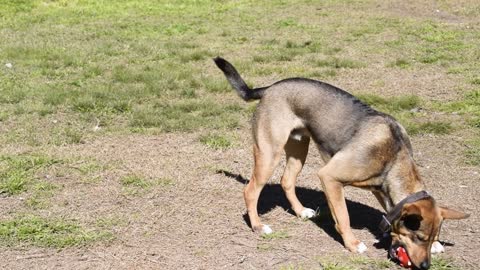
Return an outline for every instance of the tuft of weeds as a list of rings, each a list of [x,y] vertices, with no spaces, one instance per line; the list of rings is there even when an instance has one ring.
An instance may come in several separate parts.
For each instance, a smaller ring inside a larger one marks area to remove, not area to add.
[[[472,118],[468,120],[468,124],[472,127],[476,128],[480,128],[480,115],[478,116],[472,117]]]
[[[282,28],[289,27],[297,27],[301,25],[293,18],[288,18],[286,19],[285,19],[278,21],[277,26]]]
[[[466,159],[466,163],[470,165],[479,166],[480,164],[480,139],[477,138],[466,142],[467,146],[467,150],[465,152]]]
[[[38,155],[39,156],[0,156],[0,180],[0,193],[4,193],[8,195],[14,195],[26,191],[28,186],[34,183],[36,172],[42,169],[50,166],[61,161],[42,156]]]
[[[321,262],[320,264],[323,270],[353,270],[356,269],[349,266],[345,265],[344,265],[340,263],[334,262]]]
[[[460,269],[454,265],[454,263],[453,259],[449,258],[439,257],[440,256],[436,256],[432,258],[430,269],[435,270],[449,270]]]
[[[25,204],[29,207],[35,209],[43,209],[47,208],[50,204],[48,199],[54,195],[54,191],[58,189],[60,187],[59,186],[51,183],[45,182],[40,182],[32,186],[32,193],[29,198],[25,201]]]
[[[418,96],[412,95],[398,96],[400,97],[385,98],[372,94],[362,94],[357,96],[361,101],[371,106],[380,111],[388,113],[393,113],[403,111],[408,111],[420,107],[421,100]]]
[[[135,175],[128,175],[121,178],[120,181],[123,186],[129,187],[133,187],[146,188],[151,186],[151,185],[150,181],[149,181],[143,177],[142,177]]]
[[[61,219],[48,219],[37,216],[25,216],[17,217],[13,219],[0,221],[0,241],[3,245],[12,246],[21,244],[25,244],[42,247],[62,248],[76,246],[84,246],[93,242],[103,240],[109,240],[113,238],[112,234],[105,231],[89,230],[79,225],[78,221]]]
[[[385,259],[375,259],[367,257],[361,256],[354,256],[350,258],[350,262],[354,265],[359,266],[364,266],[369,268],[378,269],[390,269],[395,265],[391,260]]]
[[[258,243],[257,246],[257,250],[262,251],[269,251],[273,249],[272,245],[265,243]]]
[[[407,59],[401,58],[399,58],[397,59],[388,65],[390,67],[396,67],[400,68],[405,69],[411,66],[411,64]]]
[[[292,264],[287,264],[289,265],[284,265],[280,266],[279,270],[301,270],[305,269],[301,266]]]
[[[428,122],[420,123],[421,124],[411,122],[406,124],[406,128],[408,133],[411,135],[428,134],[432,134],[443,135],[451,133],[453,130],[453,128],[451,124],[447,122],[440,121],[434,122],[436,121],[426,121]]]
[[[351,256],[347,258],[340,256],[340,259],[335,255],[336,259],[328,258],[317,258],[322,268],[322,269],[341,270],[351,270],[355,269],[359,270],[376,269],[391,269],[395,268],[395,264],[391,261],[386,259],[375,259],[362,256]]]
[[[363,67],[364,65],[360,62],[348,59],[342,59],[334,57],[333,58],[329,58],[321,60],[319,60],[315,62],[316,66],[321,67],[328,67],[336,69],[346,68],[350,68],[350,69]]]
[[[307,73],[307,77],[312,78],[318,78],[323,79],[327,78],[334,77],[338,74],[337,73],[334,69],[332,69],[328,68],[330,69],[314,70]]]
[[[436,109],[441,111],[446,112],[464,115],[467,117],[467,123],[472,127],[476,128],[480,128],[480,90],[476,90],[470,92],[465,95],[463,100],[445,103],[434,103],[433,106]]]
[[[281,231],[275,231],[269,234],[262,234],[262,239],[269,240],[281,239],[285,239],[290,237],[287,232]]]
[[[480,85],[480,77],[477,77],[475,78],[470,81],[471,83],[472,84],[476,85]]]
[[[167,187],[175,185],[173,179],[169,178],[160,178],[154,179],[141,176],[135,174],[131,174],[125,176],[120,179],[120,182],[124,188],[124,192],[129,195],[135,195],[142,194],[147,191],[156,186],[163,187]]]
[[[213,149],[219,150],[222,149],[226,149],[230,148],[233,144],[232,140],[230,137],[222,135],[216,134],[207,134],[200,137],[200,142]]]

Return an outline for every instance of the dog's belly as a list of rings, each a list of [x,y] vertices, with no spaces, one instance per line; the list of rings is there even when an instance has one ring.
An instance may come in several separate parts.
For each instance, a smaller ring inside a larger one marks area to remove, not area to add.
[[[293,139],[294,140],[301,141],[302,139],[302,137],[311,137],[311,136],[307,129],[303,128],[299,129],[294,129],[290,134],[289,138]]]

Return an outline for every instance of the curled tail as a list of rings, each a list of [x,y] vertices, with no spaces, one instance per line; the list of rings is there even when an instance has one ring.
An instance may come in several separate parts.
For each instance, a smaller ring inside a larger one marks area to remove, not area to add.
[[[236,91],[237,93],[243,100],[248,101],[259,99],[261,99],[267,87],[253,89],[249,88],[245,82],[241,77],[235,68],[229,62],[224,59],[220,57],[217,57],[213,59],[218,68],[221,69],[224,74],[229,82]]]

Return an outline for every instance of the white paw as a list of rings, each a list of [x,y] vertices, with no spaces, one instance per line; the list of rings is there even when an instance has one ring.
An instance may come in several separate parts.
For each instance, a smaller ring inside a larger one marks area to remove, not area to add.
[[[304,208],[301,213],[300,216],[303,219],[309,219],[315,216],[316,212],[312,209],[308,208]]]
[[[362,253],[363,253],[367,250],[367,246],[362,242],[360,242],[357,246],[357,252],[361,254]]]
[[[434,241],[431,247],[431,253],[434,254],[443,253],[445,251],[444,247],[440,242],[436,241]]]
[[[271,234],[273,231],[270,227],[269,225],[263,225],[262,228],[262,234]]]

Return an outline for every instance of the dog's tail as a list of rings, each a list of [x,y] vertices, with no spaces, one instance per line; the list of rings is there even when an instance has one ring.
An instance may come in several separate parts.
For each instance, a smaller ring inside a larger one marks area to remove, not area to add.
[[[248,101],[254,100],[262,98],[267,87],[257,88],[253,89],[249,88],[245,82],[241,77],[235,68],[229,62],[224,59],[220,57],[217,57],[213,59],[218,68],[221,69],[224,74],[229,82],[236,91],[237,93],[243,100]]]

